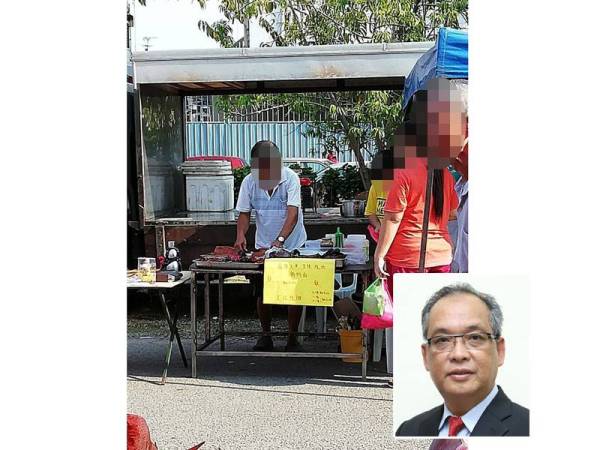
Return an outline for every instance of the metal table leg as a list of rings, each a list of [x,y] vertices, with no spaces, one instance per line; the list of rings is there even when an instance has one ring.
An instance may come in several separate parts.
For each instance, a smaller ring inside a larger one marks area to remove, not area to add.
[[[192,346],[191,344],[192,352],[192,377],[195,378],[197,370],[197,349],[197,333],[196,312],[197,290],[197,286],[196,273],[192,270],[191,277],[190,307],[191,319],[191,326]]]
[[[221,351],[225,351],[225,342],[224,319],[223,296],[223,274],[219,272],[218,277],[218,297],[219,319],[219,327],[220,343],[220,347]]]
[[[185,354],[182,347],[178,331],[176,327],[177,313],[176,311],[174,317],[172,320],[166,300],[164,292],[160,291],[159,293],[159,297],[170,331],[169,341],[162,378],[162,384],[165,384],[167,375],[168,368],[170,364],[170,362],[172,351],[172,346],[174,338],[177,338],[179,348],[182,359],[186,368],[187,366],[187,362],[185,358]]]
[[[362,349],[362,380],[366,382],[367,366],[368,357],[367,340],[367,330],[363,329],[362,332],[362,344],[363,342]]]
[[[174,312],[173,317],[171,317],[166,298],[164,292],[160,292],[159,295],[164,312],[169,326],[170,332],[169,340],[172,346],[172,344],[174,337],[177,341],[183,363],[186,368],[187,366],[187,362],[177,326],[178,313],[176,308]]]
[[[176,305],[172,318],[169,311],[168,304],[163,291],[160,294],[163,307],[166,315],[170,330],[170,340],[172,344],[173,338],[176,339],[182,360],[185,368],[188,368],[187,361],[181,340],[179,331],[177,327],[178,313]],[[179,290],[179,299],[181,296]]]
[[[210,340],[210,274],[205,272],[204,277],[205,285],[204,289],[205,313],[205,344]]]

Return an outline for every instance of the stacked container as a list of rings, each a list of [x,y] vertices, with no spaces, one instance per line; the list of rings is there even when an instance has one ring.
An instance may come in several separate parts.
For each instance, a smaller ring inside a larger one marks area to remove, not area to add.
[[[365,264],[369,259],[369,241],[365,235],[360,234],[349,234],[344,241],[344,245],[342,252],[348,254],[347,261],[348,264]]]
[[[186,179],[186,202],[188,211],[202,211],[206,212],[227,211],[234,208],[234,179],[230,161],[212,160],[202,161],[187,161],[181,165],[181,169]]]

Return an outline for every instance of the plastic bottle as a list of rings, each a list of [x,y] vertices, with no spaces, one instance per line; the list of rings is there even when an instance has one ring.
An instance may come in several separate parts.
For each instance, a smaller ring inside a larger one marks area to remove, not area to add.
[[[344,236],[339,227],[337,227],[337,230],[335,234],[335,243],[334,247],[338,249],[344,248],[343,247]]]

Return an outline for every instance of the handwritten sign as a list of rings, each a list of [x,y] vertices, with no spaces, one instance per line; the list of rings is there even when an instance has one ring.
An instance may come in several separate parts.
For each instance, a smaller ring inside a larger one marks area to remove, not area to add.
[[[263,302],[267,304],[295,305],[316,306],[324,307],[333,305],[335,263],[334,259],[297,258],[274,258],[264,260],[264,279]]]

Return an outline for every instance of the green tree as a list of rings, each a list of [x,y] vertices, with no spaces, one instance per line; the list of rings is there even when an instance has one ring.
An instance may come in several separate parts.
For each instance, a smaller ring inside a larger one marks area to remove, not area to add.
[[[262,44],[282,46],[398,42],[433,40],[435,31],[440,26],[459,28],[462,22],[468,23],[468,0],[462,0],[339,0],[220,0],[220,10],[227,19],[210,25],[201,21],[199,27],[223,46],[230,47],[233,41],[230,30],[224,34],[223,23],[242,23],[250,19],[258,19],[259,25],[268,32],[272,40]],[[284,94],[276,96],[275,103],[285,105],[292,111],[307,116],[309,125],[308,134],[322,139],[326,150],[330,148],[337,152],[348,147],[355,154],[364,188],[368,189],[370,181],[362,155],[372,142],[378,151],[392,145],[393,131],[401,117],[401,91],[368,91],[364,92],[332,92],[318,95],[304,94]],[[267,97],[259,95],[221,97],[218,103],[221,108],[232,116],[245,107],[263,108]]]
[[[225,18],[211,23],[201,20],[198,24],[198,28],[225,48],[235,46],[237,41],[233,37],[233,24],[255,20],[271,37],[271,41],[263,42],[261,46],[291,46],[366,43],[403,42],[430,40],[435,39],[435,30],[441,26],[459,28],[468,22],[468,0],[220,0],[219,9]],[[309,125],[307,134],[321,138],[326,150],[330,148],[337,152],[347,148],[353,152],[358,163],[360,176],[366,190],[371,184],[362,155],[373,144],[378,151],[392,144],[393,132],[401,116],[401,91],[354,91],[315,94],[299,94],[223,96],[218,99],[218,106],[226,113],[226,117],[240,117],[247,108],[262,110],[266,103],[285,105],[289,110],[306,117]],[[197,0],[203,9],[207,0]],[[144,5],[146,0],[137,0]]]

